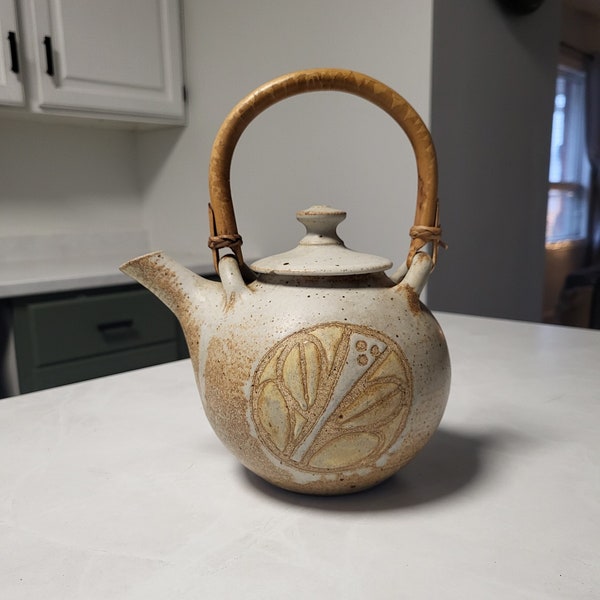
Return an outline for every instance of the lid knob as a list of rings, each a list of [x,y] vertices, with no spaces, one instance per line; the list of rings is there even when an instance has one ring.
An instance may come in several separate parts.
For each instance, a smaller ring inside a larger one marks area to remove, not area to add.
[[[336,229],[339,224],[346,218],[346,212],[324,205],[316,205],[296,213],[296,219],[306,227],[306,234],[299,242],[300,245],[343,245],[343,242],[337,234]]]

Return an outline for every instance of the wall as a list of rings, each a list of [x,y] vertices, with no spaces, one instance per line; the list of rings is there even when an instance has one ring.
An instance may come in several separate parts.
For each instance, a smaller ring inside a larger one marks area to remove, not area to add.
[[[544,240],[551,120],[559,36],[560,8],[558,0],[547,0],[538,11],[526,16],[510,16],[502,12],[495,0],[467,0],[459,2],[436,0],[434,7],[432,86],[432,131],[439,157],[441,220],[449,250],[442,255],[428,289],[429,305],[435,309],[486,316],[540,321],[542,312]]]
[[[558,0],[549,0],[531,16],[510,18],[500,12],[496,0],[454,2],[434,1],[383,0],[367,3],[356,0],[305,1],[279,0],[201,2],[184,0],[189,104],[189,127],[137,133],[66,125],[0,119],[0,173],[0,236],[148,229],[152,247],[161,247],[175,255],[191,252],[207,259],[207,168],[212,140],[229,109],[254,87],[283,72],[320,65],[353,68],[379,78],[407,97],[427,122],[431,121],[440,160],[440,190],[443,226],[451,249],[443,254],[428,290],[433,308],[477,314],[539,320],[542,300],[543,238],[550,115],[559,22]],[[302,232],[292,213],[316,202],[344,207],[350,215],[339,231],[349,246],[402,261],[408,245],[407,232],[413,217],[416,182],[413,156],[401,132],[387,116],[360,99],[340,94],[314,94],[290,100],[269,110],[244,133],[234,157],[232,179],[235,207],[247,257],[261,256],[292,247]]]
[[[600,51],[600,3],[587,2],[578,2],[575,0],[563,0],[561,23],[561,40],[573,48],[577,48],[579,51],[592,54]],[[594,14],[585,10],[594,8]]]
[[[153,244],[175,255],[190,250],[207,259],[207,170],[212,142],[220,124],[236,102],[260,84],[280,74],[303,68],[334,66],[359,70],[383,81],[408,98],[425,120],[429,120],[432,1],[382,0],[367,3],[356,0],[276,0],[200,2],[189,0],[184,2],[189,103],[189,126],[183,131],[146,132],[138,135],[139,169],[145,204],[144,218]],[[232,189],[239,231],[243,235],[246,258],[262,256],[294,247],[304,230],[294,219],[295,211],[320,202],[348,210],[348,218],[339,231],[348,246],[403,262],[408,246],[408,231],[414,215],[416,187],[414,158],[404,134],[388,116],[361,99],[338,93],[318,93],[291,99],[268,110],[249,127],[238,144],[232,167]]]
[[[384,0],[368,3],[356,0],[308,1],[202,2],[183,0],[189,99],[189,127],[140,132],[0,118],[0,181],[0,237],[122,231],[148,229],[152,247],[160,247],[175,255],[193,253],[207,260],[207,167],[214,134],[232,106],[256,86],[284,72],[316,66],[337,66],[366,72],[401,92],[428,122],[429,117],[432,1]],[[324,202],[346,209],[350,215],[339,231],[349,246],[402,262],[408,246],[408,232],[414,213],[416,182],[414,158],[403,133],[388,116],[361,99],[333,92],[292,99],[269,110],[249,128],[238,145],[232,171],[234,202],[247,257],[262,256],[292,247],[304,232],[293,216],[296,210]]]
[[[72,234],[135,230],[142,227],[142,198],[137,186],[135,133],[126,131],[15,119],[4,117],[0,119],[0,237],[32,235]]]

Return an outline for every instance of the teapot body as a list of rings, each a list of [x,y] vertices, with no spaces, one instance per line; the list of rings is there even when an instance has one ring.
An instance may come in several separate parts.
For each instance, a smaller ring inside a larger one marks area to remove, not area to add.
[[[220,439],[247,468],[269,482],[292,491],[322,494],[340,494],[362,490],[385,480],[415,456],[436,430],[446,405],[450,383],[450,363],[446,343],[440,327],[410,285],[394,284],[382,273],[365,276],[351,276],[334,278],[263,276],[229,298],[218,320],[203,323],[198,340],[197,381],[207,417]]]

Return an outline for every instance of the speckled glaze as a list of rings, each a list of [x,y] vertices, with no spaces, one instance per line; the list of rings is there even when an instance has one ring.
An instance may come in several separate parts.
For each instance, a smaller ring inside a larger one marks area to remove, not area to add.
[[[214,144],[209,171],[211,235],[209,241],[220,282],[204,280],[158,251],[125,263],[121,269],[155,293],[175,313],[183,327],[206,415],[219,438],[248,469],[277,486],[297,492],[320,494],[352,493],[373,486],[391,476],[418,453],[436,430],[444,412],[450,388],[450,363],[446,342],[438,323],[418,298],[435,263],[440,236],[437,200],[437,170],[432,139],[420,118],[401,96],[370,77],[345,70],[324,69],[299,72],[278,78],[256,90],[234,108],[221,127]],[[256,262],[249,267],[244,263],[229,189],[229,170],[236,141],[252,119],[270,105],[293,94],[322,90],[345,91],[366,98],[387,112],[402,126],[414,148],[419,182],[415,223],[410,231],[411,243],[406,262],[394,275],[385,275],[391,261],[347,249],[335,229],[347,213],[327,206],[313,206],[296,214],[308,230],[295,249]],[[219,250],[234,252],[219,258]],[[424,251],[431,244],[431,256]]]

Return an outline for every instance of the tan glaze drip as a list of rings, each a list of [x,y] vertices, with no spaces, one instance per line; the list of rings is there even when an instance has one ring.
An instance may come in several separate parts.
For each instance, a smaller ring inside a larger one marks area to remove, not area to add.
[[[249,358],[241,352],[234,335],[229,338],[214,338],[209,341],[207,349],[207,360],[204,368],[206,389],[211,390],[211,402],[206,405],[207,416],[213,427],[220,435],[223,442],[230,447],[240,446],[239,440],[235,437],[235,432],[243,430],[246,425],[246,418],[243,412],[235,410],[237,402],[242,401],[245,395],[244,386],[250,375],[248,371]],[[239,450],[234,453],[241,459]]]
[[[412,287],[406,285],[399,288],[406,297],[407,304],[412,314],[416,316],[422,311],[422,304],[418,296],[415,292]]]
[[[221,285],[198,276],[191,271],[183,267],[162,252],[153,252],[129,261],[121,266],[120,270],[133,278],[157,296],[176,316],[182,328],[194,367],[195,374],[198,370],[199,358],[200,333],[202,323],[205,316],[200,310],[202,306],[208,302],[224,302],[225,296]]]

